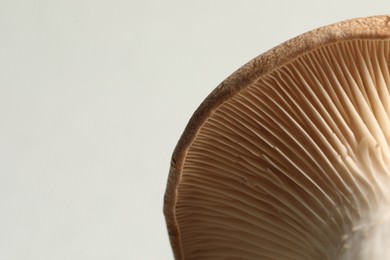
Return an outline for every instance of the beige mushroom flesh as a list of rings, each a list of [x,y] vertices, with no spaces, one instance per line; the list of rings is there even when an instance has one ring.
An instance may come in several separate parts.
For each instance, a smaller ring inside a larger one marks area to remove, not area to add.
[[[376,16],[345,21],[311,31],[286,42],[257,57],[231,75],[210,94],[193,115],[174,151],[165,197],[164,208],[171,244],[176,259],[298,259],[328,259],[375,260],[390,259],[390,27],[390,16]]]

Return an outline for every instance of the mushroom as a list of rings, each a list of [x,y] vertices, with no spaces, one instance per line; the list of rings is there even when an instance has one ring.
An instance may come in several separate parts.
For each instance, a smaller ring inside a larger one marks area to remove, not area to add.
[[[257,57],[239,69],[225,80],[209,95],[192,116],[173,153],[164,204],[164,211],[173,252],[176,259],[385,259],[390,259],[390,26],[390,16],[375,16],[344,21],[308,32],[290,40]]]

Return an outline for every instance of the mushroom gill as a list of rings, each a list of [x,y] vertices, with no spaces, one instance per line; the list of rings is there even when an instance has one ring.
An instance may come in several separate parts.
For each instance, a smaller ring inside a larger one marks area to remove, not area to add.
[[[193,116],[175,151],[166,193],[165,212],[173,249],[176,259],[379,259],[390,258],[390,151],[390,40],[387,16],[353,20],[322,28],[289,41],[253,60],[226,80],[210,95]]]

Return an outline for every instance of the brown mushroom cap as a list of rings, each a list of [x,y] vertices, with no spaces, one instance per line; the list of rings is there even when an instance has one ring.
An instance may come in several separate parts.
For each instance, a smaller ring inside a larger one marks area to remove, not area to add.
[[[336,259],[361,259],[372,252],[361,252],[360,244],[369,239],[379,223],[386,222],[390,211],[390,146],[390,16],[376,16],[345,21],[311,31],[288,41],[253,59],[222,82],[205,100],[191,118],[173,154],[165,197],[164,208],[171,243],[176,259]]]

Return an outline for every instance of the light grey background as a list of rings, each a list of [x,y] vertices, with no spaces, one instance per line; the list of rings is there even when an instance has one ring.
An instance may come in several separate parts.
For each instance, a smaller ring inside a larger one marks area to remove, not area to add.
[[[313,1],[271,0],[234,1],[222,0],[172,1],[69,0],[65,1],[41,0],[32,1],[0,0],[0,259],[8,260],[21,259],[36,260],[71,259],[90,260],[107,259],[173,259],[162,213],[162,206],[171,153],[193,111],[213,88],[236,69],[257,55],[294,36],[320,26],[350,18],[389,13],[390,1]]]

